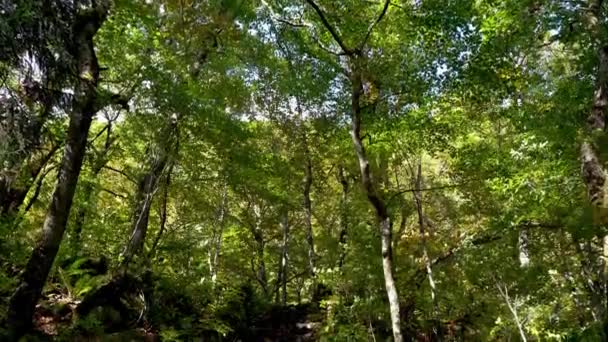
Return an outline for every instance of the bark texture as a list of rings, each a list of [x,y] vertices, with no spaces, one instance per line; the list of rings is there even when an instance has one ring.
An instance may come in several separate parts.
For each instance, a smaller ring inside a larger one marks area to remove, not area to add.
[[[601,160],[599,152],[598,138],[605,136],[606,124],[606,112],[608,105],[608,46],[604,24],[605,17],[603,0],[589,0],[586,10],[586,25],[596,51],[597,59],[597,70],[592,105],[589,110],[586,122],[586,131],[580,146],[581,174],[587,189],[588,199],[594,210],[594,221],[597,226],[606,224],[606,210],[608,210],[608,202],[606,184],[607,172],[605,166],[605,161]],[[608,339],[608,276],[604,254],[607,254],[608,247],[605,243],[603,249],[599,256],[598,268],[596,272],[600,285],[588,284],[595,318],[603,323],[603,339]],[[598,238],[601,242],[607,241],[607,236],[602,232]]]
[[[580,148],[580,153],[582,177],[587,187],[589,201],[595,206],[601,208],[606,208],[608,204],[606,200],[606,171],[602,160],[600,159],[595,141],[598,135],[605,135],[606,123],[606,110],[608,106],[608,47],[601,24],[604,18],[602,8],[603,0],[590,0],[587,15],[587,26],[597,50],[597,61],[598,65],[592,106],[587,117],[587,127],[586,134]]]
[[[54,261],[64,234],[76,186],[81,169],[85,151],[89,129],[96,110],[97,90],[97,84],[99,77],[99,67],[94,49],[93,38],[105,20],[108,12],[108,4],[104,2],[98,2],[95,7],[82,10],[76,17],[73,30],[72,54],[76,62],[79,79],[76,87],[74,108],[71,114],[65,147],[57,182],[45,220],[41,236],[30,257],[21,278],[20,283],[10,300],[7,316],[8,325],[11,330],[11,338],[16,340],[30,328],[35,307]]]
[[[164,127],[158,141],[148,148],[148,169],[139,179],[135,200],[135,207],[133,212],[132,233],[123,253],[120,269],[125,270],[128,265],[132,260],[142,249],[147,233],[151,206],[153,198],[158,188],[158,183],[170,162],[171,155],[176,151],[177,141],[177,118],[171,117],[168,124]]]

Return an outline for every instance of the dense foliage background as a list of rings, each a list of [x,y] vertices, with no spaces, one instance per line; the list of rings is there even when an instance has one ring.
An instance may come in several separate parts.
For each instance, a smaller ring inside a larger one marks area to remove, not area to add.
[[[108,336],[120,340],[289,341],[480,340],[608,340],[608,202],[606,198],[606,111],[608,104],[608,10],[602,0],[340,0],[215,0],[203,1],[181,0],[20,0],[0,2],[0,319],[5,340],[75,340]]]

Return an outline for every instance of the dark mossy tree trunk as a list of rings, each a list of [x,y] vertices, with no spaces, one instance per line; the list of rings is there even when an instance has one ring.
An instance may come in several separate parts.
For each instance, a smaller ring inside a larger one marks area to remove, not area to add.
[[[17,339],[31,327],[34,310],[57,253],[64,234],[85,152],[88,134],[92,120],[97,108],[97,84],[99,77],[99,67],[94,48],[93,38],[105,20],[109,9],[108,3],[99,1],[94,8],[80,9],[72,29],[73,39],[71,46],[71,52],[74,57],[79,78],[75,90],[75,98],[69,124],[63,157],[59,171],[57,182],[44,223],[42,233],[29,259],[17,288],[10,300],[7,315],[7,321],[10,328],[11,339]]]
[[[312,161],[308,145],[306,134],[303,132],[303,139],[305,159],[305,174],[303,188],[303,199],[305,218],[306,239],[308,247],[308,266],[310,274],[313,278],[315,275],[315,258],[314,239],[312,227],[312,206],[310,193],[313,180],[312,169]]]
[[[169,189],[171,184],[171,180],[173,169],[174,164],[172,162],[168,169],[165,178],[163,186],[163,191],[162,198],[160,206],[160,214],[159,212],[160,219],[160,223],[159,230],[153,242],[152,246],[150,250],[150,254],[149,258],[152,259],[156,252],[161,239],[166,229],[167,219],[168,218],[167,211],[169,193]]]
[[[589,0],[586,9],[586,25],[597,53],[597,70],[592,105],[588,113],[586,125],[586,131],[580,146],[580,154],[582,177],[587,188],[588,198],[594,210],[594,222],[599,227],[606,224],[608,205],[606,178],[607,170],[599,152],[598,140],[606,134],[606,113],[608,106],[608,42],[604,25],[605,17],[603,0]],[[604,260],[608,253],[608,236],[599,229],[600,233],[598,237],[603,246],[600,261],[599,278],[602,284],[602,300],[596,304],[599,317],[604,326],[604,339],[608,341],[608,263]]]
[[[147,171],[141,176],[139,180],[135,197],[135,207],[133,211],[132,224],[132,232],[128,242],[122,254],[122,259],[120,267],[121,271],[126,271],[127,266],[132,260],[142,249],[147,234],[150,211],[153,198],[158,188],[158,183],[170,161],[171,156],[177,149],[177,117],[171,117],[169,122],[164,128],[159,138],[158,142],[149,147],[147,151]]]
[[[340,253],[338,262],[338,266],[340,270],[342,270],[346,256],[347,248],[346,248],[348,233],[348,206],[347,199],[348,201],[349,184],[344,174],[344,167],[340,165],[338,168],[338,179],[341,185],[342,189],[340,203],[340,216],[339,223],[340,227],[339,238]]]

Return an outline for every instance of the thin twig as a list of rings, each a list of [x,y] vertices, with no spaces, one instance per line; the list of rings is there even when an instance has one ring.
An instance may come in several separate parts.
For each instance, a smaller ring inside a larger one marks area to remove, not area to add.
[[[104,165],[103,168],[114,172],[122,175],[130,181],[136,184],[138,183],[132,176],[128,175],[125,171],[117,169],[107,165]]]

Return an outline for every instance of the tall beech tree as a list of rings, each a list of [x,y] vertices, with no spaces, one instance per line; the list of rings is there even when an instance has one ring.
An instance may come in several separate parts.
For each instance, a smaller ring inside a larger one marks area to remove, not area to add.
[[[109,3],[102,1],[83,8],[76,4],[70,35],[73,39],[65,42],[74,61],[73,66],[78,78],[74,87],[74,101],[67,133],[64,151],[53,196],[45,219],[41,237],[34,249],[24,270],[20,283],[11,298],[8,310],[8,323],[14,337],[20,337],[31,324],[35,306],[38,300],[60,246],[66,227],[78,179],[84,158],[89,128],[95,114],[100,107],[97,91],[100,73],[93,40],[95,35],[106,19],[109,11]]]

